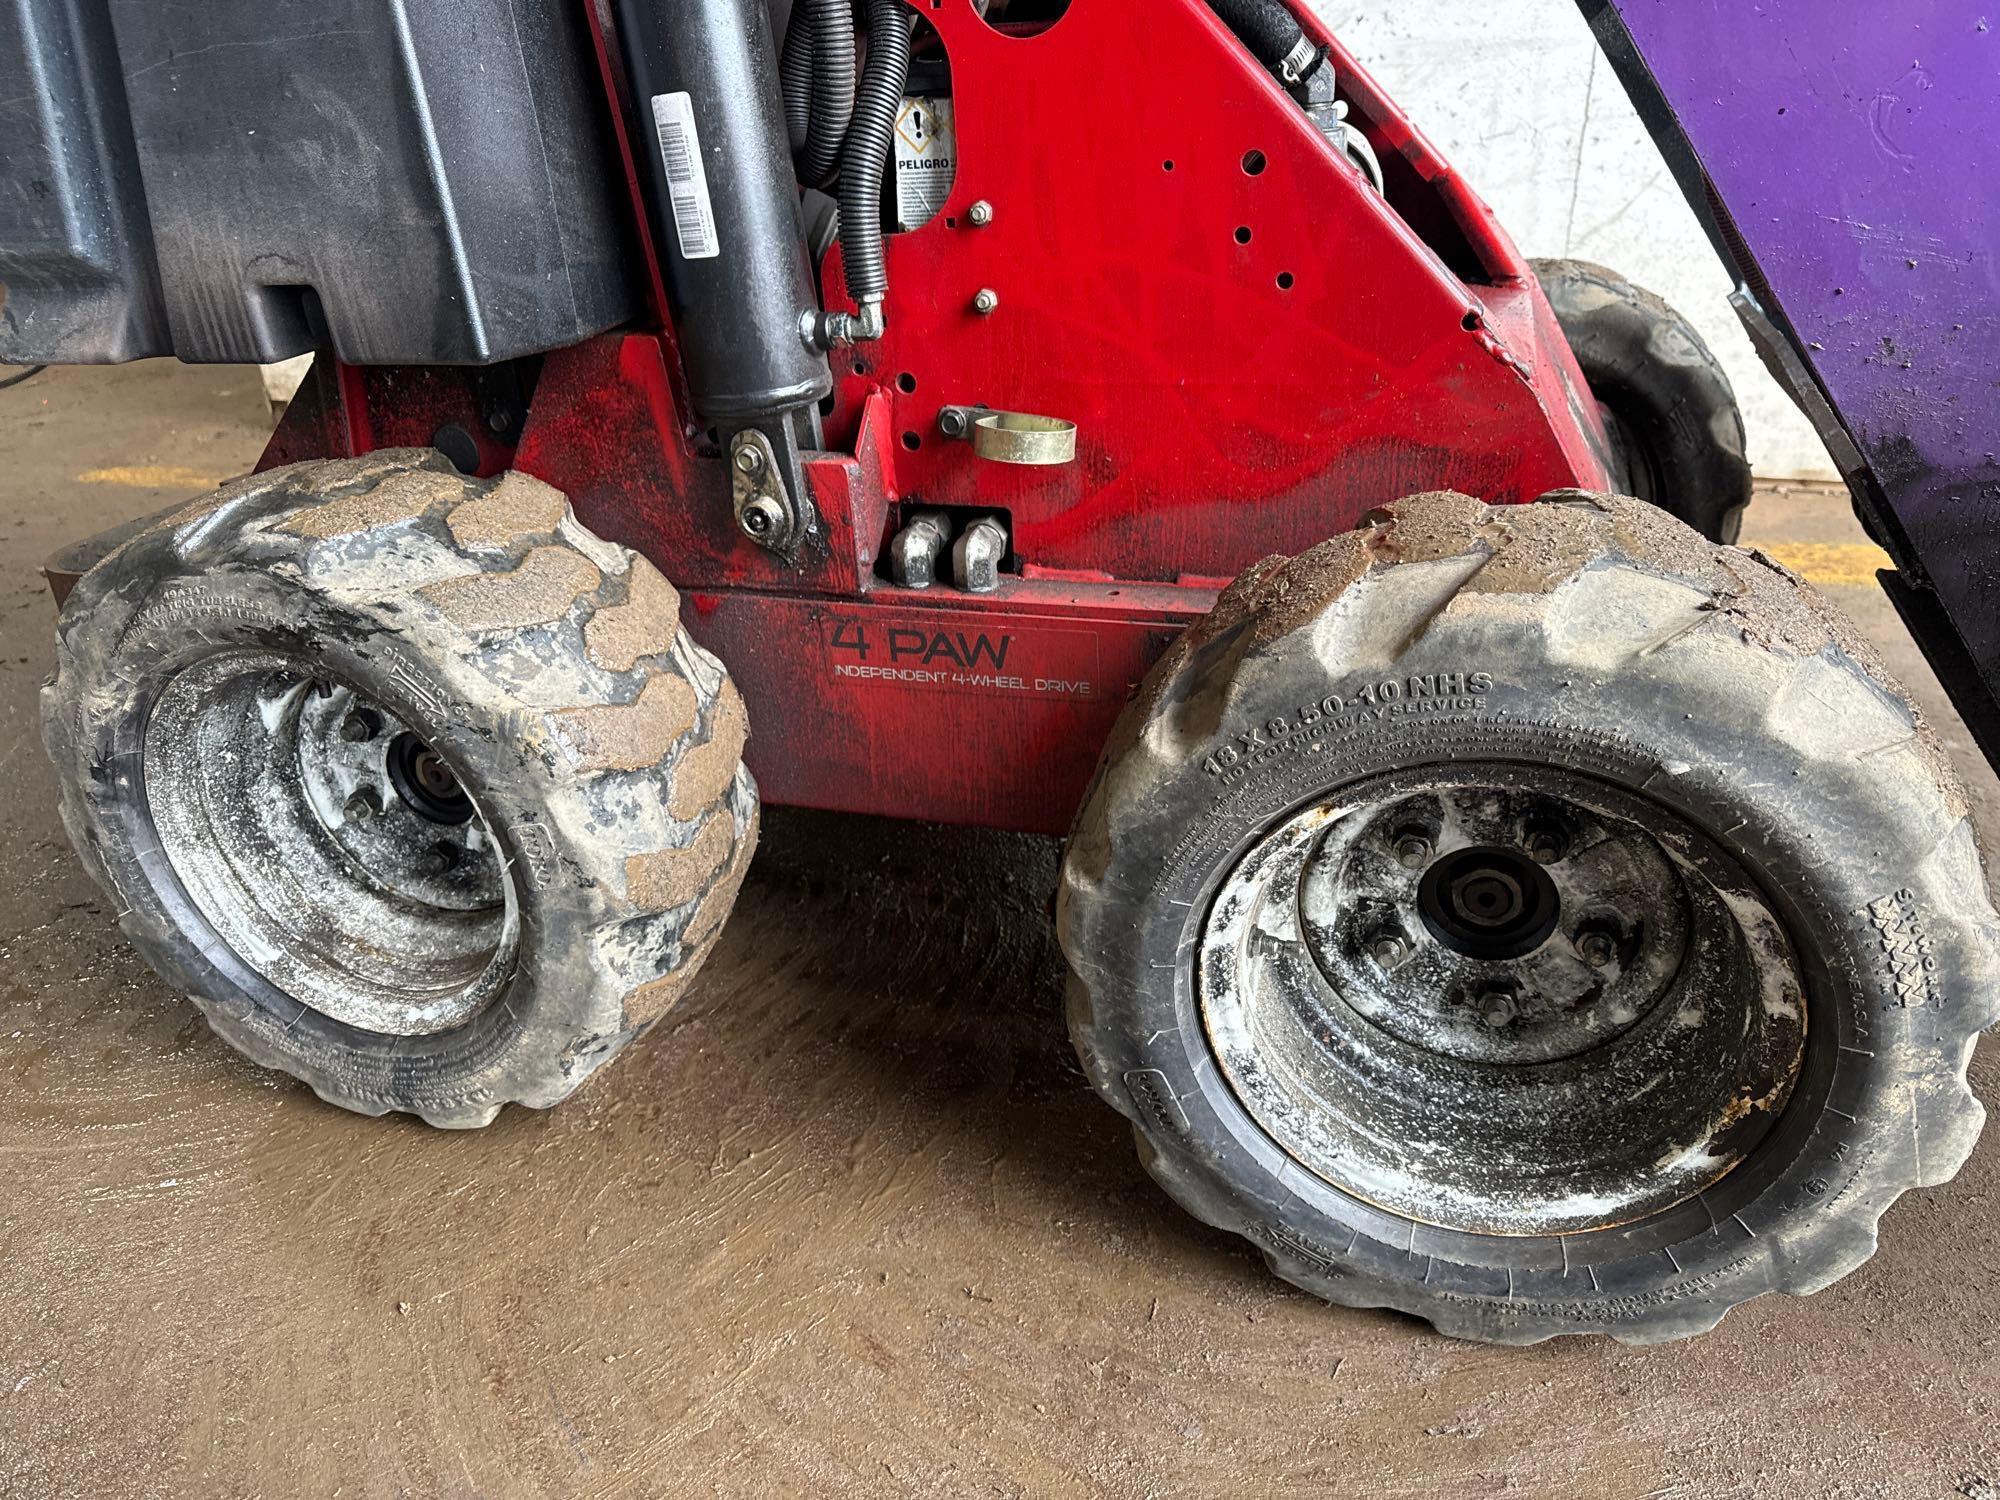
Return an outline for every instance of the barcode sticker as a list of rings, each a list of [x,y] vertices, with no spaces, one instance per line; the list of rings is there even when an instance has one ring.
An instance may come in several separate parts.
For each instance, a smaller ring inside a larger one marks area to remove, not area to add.
[[[683,91],[652,96],[651,105],[666,175],[669,201],[680,251],[685,260],[712,258],[720,255],[720,245],[689,93]]]

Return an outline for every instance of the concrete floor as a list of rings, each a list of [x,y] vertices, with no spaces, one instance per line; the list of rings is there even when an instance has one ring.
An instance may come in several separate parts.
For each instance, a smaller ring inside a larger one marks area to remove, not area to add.
[[[248,467],[264,436],[255,371],[151,366],[51,371],[0,399],[0,870],[0,1497],[89,1495],[1272,1494],[1651,1497],[2000,1497],[2000,1263],[1989,1228],[2000,1178],[2000,1132],[1952,1185],[1899,1205],[1869,1266],[1817,1298],[1751,1303],[1704,1340],[1646,1351],[1570,1339],[1519,1352],[1448,1342],[1397,1316],[1326,1308],[1272,1280],[1248,1247],[1184,1219],[1143,1177],[1120,1121],[1088,1094],[1062,1029],[1059,961],[1044,915],[1056,850],[1042,841],[775,813],[736,916],[694,995],[618,1067],[551,1115],[513,1110],[471,1137],[343,1115],[236,1058],[129,952],[63,839],[40,746],[35,694],[49,665],[51,614],[35,565],[60,543]],[[1945,728],[1990,842],[2000,830],[2000,792],[1867,577],[1868,556],[1841,499],[1811,489],[1760,498],[1749,531],[1832,585]],[[1996,1095],[1992,1044],[1975,1063],[1975,1086]]]

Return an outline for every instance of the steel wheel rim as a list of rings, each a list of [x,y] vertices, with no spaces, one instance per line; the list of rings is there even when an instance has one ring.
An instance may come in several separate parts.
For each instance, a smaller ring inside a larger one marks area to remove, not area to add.
[[[1289,816],[1244,851],[1224,877],[1197,934],[1195,986],[1206,1039],[1219,1071],[1254,1124],[1299,1166],[1352,1197],[1436,1228],[1497,1235],[1572,1234],[1636,1223],[1704,1194],[1756,1153],[1781,1117],[1805,1059],[1806,1003],[1792,943],[1747,868],[1682,818],[1608,782],[1572,773],[1498,763],[1429,768],[1372,779]],[[1458,915],[1486,917],[1504,940],[1485,943],[1440,918],[1439,870],[1455,859],[1475,876],[1496,871],[1508,878]],[[1555,890],[1556,912],[1546,928],[1529,887],[1542,878]]]
[[[446,759],[386,705],[300,659],[279,652],[245,651],[208,657],[170,678],[148,715],[140,757],[146,797],[165,863],[220,942],[276,989],[337,1022],[385,1035],[427,1036],[463,1025],[494,1001],[512,970],[520,932],[513,887],[493,829]]]

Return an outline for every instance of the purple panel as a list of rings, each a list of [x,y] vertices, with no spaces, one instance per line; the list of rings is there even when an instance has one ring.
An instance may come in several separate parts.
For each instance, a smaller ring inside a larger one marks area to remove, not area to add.
[[[2000,237],[2000,5],[1949,0],[1611,0],[1763,278],[1888,501],[1891,550],[1927,578],[1990,689],[2000,661]],[[1934,665],[1964,667],[1964,659],[1927,639]]]
[[[1812,346],[1809,357],[1859,436],[1906,438],[1928,457],[1957,467],[1990,457],[1996,443],[1993,382],[2000,363],[2000,36],[1988,29],[2000,6],[1912,0],[1622,0],[1624,19],[1779,300]]]

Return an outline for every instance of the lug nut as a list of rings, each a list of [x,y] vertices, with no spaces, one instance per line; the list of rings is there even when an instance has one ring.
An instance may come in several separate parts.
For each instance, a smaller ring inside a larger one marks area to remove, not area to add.
[[[1371,942],[1370,953],[1377,963],[1386,968],[1400,965],[1411,953],[1411,945],[1405,935],[1398,931],[1391,930],[1377,934]]]
[[[340,726],[339,733],[342,740],[351,743],[365,742],[375,737],[380,728],[380,720],[367,710],[354,710],[347,715]]]
[[[744,533],[754,540],[763,541],[777,534],[784,525],[785,512],[778,502],[768,496],[756,496],[744,505],[739,516],[739,524]]]
[[[343,808],[347,820],[355,822],[365,822],[381,814],[382,806],[379,797],[372,789],[364,788],[352,794]]]
[[[1486,1026],[1495,1030],[1503,1029],[1515,1019],[1517,1012],[1515,997],[1505,990],[1494,989],[1483,992],[1478,998],[1477,1005]]]
[[[974,202],[968,208],[967,215],[969,222],[976,227],[984,227],[990,225],[994,218],[994,209],[990,202],[982,199]]]
[[[999,294],[991,288],[980,288],[972,300],[973,311],[981,315],[989,315],[995,311],[999,305]]]
[[[1545,826],[1535,826],[1528,831],[1525,848],[1530,858],[1538,864],[1547,865],[1560,861],[1567,851],[1567,840],[1559,830]]]
[[[419,863],[420,872],[427,876],[436,877],[448,873],[458,863],[458,850],[448,843],[439,842],[431,846]]]
[[[1584,962],[1594,968],[1605,968],[1612,964],[1618,956],[1618,945],[1612,935],[1602,929],[1590,928],[1578,933],[1574,940],[1575,949]]]
[[[1420,869],[1427,865],[1432,855],[1433,846],[1429,838],[1420,833],[1411,832],[1399,836],[1395,843],[1395,855],[1399,864],[1408,869]]]

